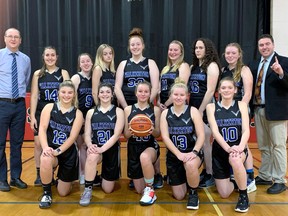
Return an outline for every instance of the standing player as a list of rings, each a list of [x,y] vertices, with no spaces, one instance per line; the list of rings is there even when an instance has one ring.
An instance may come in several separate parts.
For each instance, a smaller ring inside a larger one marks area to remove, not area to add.
[[[173,101],[173,106],[163,111],[161,117],[161,135],[164,142],[168,149],[166,161],[167,171],[169,181],[169,185],[171,185],[173,195],[177,200],[181,200],[185,198],[187,191],[187,183],[190,188],[188,201],[187,204],[187,209],[193,209],[195,210],[199,208],[199,200],[197,190],[199,183],[199,174],[198,170],[202,163],[203,157],[202,147],[205,139],[203,122],[200,113],[195,107],[191,107],[186,104],[188,93],[188,89],[186,84],[177,79],[171,89],[171,97]],[[195,141],[195,133],[197,137]]]
[[[67,196],[71,190],[73,181],[78,179],[78,151],[75,143],[84,120],[81,111],[77,109],[77,100],[75,87],[71,81],[65,81],[60,84],[58,96],[59,101],[54,103],[47,104],[41,112],[41,121],[39,129],[39,139],[43,150],[41,155],[40,172],[43,190],[43,194],[39,204],[39,208],[49,208],[52,203],[52,193],[51,189],[52,175],[53,168],[59,166],[57,175],[58,181],[57,189],[60,196]]]
[[[119,139],[124,127],[124,115],[123,110],[112,104],[113,96],[113,88],[111,84],[105,83],[101,83],[98,88],[98,100],[99,102],[96,108],[89,110],[85,122],[85,141],[87,144],[87,158],[85,168],[85,189],[82,195],[79,203],[83,206],[89,205],[92,197],[92,193],[93,181],[96,175],[97,164],[102,162],[102,182],[101,186],[105,193],[110,193],[114,190],[115,182],[119,177],[120,173],[120,164]]]
[[[212,173],[212,159],[211,155],[212,147],[210,141],[211,135],[211,131],[208,125],[207,116],[205,111],[207,104],[213,101],[217,85],[220,72],[220,63],[217,51],[212,41],[208,39],[204,38],[199,38],[194,42],[193,49],[192,57],[191,74],[189,80],[190,93],[190,97],[189,104],[197,108],[200,112],[203,117],[205,133],[205,140],[203,148],[204,152],[204,164],[205,166],[200,176],[200,181],[199,188],[208,187],[216,184],[215,183]]]
[[[78,102],[78,107],[81,112],[82,112],[84,118],[84,120],[89,109],[93,107],[95,105],[93,100],[92,93],[92,86],[91,73],[93,64],[91,56],[87,53],[83,53],[78,56],[78,71],[81,71],[76,74],[72,76],[71,80],[73,83],[77,92]],[[84,175],[86,156],[86,147],[83,136],[84,132],[84,121],[83,124],[83,129],[80,133],[77,139],[77,145],[79,153],[79,159],[80,163],[79,164],[80,168],[79,179],[80,184],[84,184]]]
[[[247,103],[240,101],[235,101],[233,98],[237,91],[237,88],[232,77],[226,77],[220,81],[218,90],[222,100],[208,105],[207,106],[207,114],[210,126],[214,137],[214,141],[212,147],[212,160],[213,174],[216,184],[217,189],[221,197],[224,198],[228,198],[235,188],[234,184],[230,180],[231,171],[230,173],[231,166],[233,171],[235,180],[239,190],[239,195],[238,202],[235,208],[235,211],[240,212],[247,212],[249,207],[249,201],[247,193],[247,176],[244,164],[247,157],[247,145],[250,134],[249,127],[249,117]]]
[[[93,72],[92,79],[93,93],[93,97],[96,104],[98,104],[98,88],[100,83],[110,83],[113,87],[114,89],[115,83],[115,68],[114,59],[115,55],[114,50],[110,45],[106,44],[101,44],[98,48],[97,50]],[[117,104],[117,100],[118,99],[114,98],[114,104]]]
[[[130,52],[132,56],[127,60],[122,61],[117,68],[115,86],[115,93],[118,100],[123,109],[127,107],[128,105],[132,105],[136,103],[137,99],[135,95],[135,89],[138,83],[145,81],[151,83],[152,87],[151,93],[150,97],[149,102],[153,103],[158,93],[159,89],[159,70],[154,60],[150,59],[143,56],[143,52],[145,47],[141,29],[137,28],[133,28],[129,35],[128,47]]]
[[[41,186],[40,169],[40,157],[42,150],[39,140],[38,134],[39,130],[41,112],[47,103],[53,103],[58,100],[58,93],[59,85],[65,80],[70,80],[69,74],[67,71],[62,69],[57,66],[57,62],[58,56],[55,48],[51,46],[44,47],[44,50],[42,56],[43,60],[43,64],[42,68],[34,72],[32,80],[31,88],[30,111],[30,115],[31,119],[30,126],[34,133],[34,145],[35,143],[34,152],[34,156],[36,167],[37,175],[33,185],[37,186]]]
[[[169,96],[171,86],[173,85],[176,78],[178,77],[182,80],[184,80],[187,85],[190,74],[189,65],[185,62],[184,61],[184,48],[183,44],[179,41],[177,40],[173,40],[169,45],[167,57],[167,63],[166,65],[161,72],[160,81],[161,85],[160,92],[160,96],[158,102],[158,104],[162,111],[168,107],[172,106],[173,103],[171,98]]]
[[[125,126],[124,135],[128,140],[128,177],[132,179],[137,193],[143,193],[143,197],[139,200],[141,205],[150,205],[154,203],[157,198],[154,191],[153,185],[155,172],[154,169],[154,164],[160,155],[159,146],[155,139],[160,136],[160,108],[155,106],[154,108],[149,101],[151,97],[151,87],[150,83],[146,82],[141,82],[136,86],[135,93],[138,101],[133,105],[128,106],[124,109],[125,119]],[[129,129],[129,123],[133,117],[138,114],[144,114],[148,116],[152,121],[154,125],[149,135],[144,137],[138,137],[132,134],[134,133]]]

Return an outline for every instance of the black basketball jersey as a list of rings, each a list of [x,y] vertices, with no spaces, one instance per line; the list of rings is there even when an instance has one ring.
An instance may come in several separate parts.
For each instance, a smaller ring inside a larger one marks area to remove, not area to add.
[[[219,101],[215,103],[215,117],[218,127],[220,133],[228,144],[229,146],[238,145],[240,144],[242,133],[242,124],[241,113],[237,101],[234,101],[232,105],[229,109],[223,108],[220,102],[221,101]],[[216,141],[215,139],[214,142],[215,144],[219,145]]]
[[[189,83],[190,99],[193,103],[193,99],[203,99],[207,90],[207,73],[202,70],[201,67],[197,66],[193,71],[191,69],[191,74],[189,78]],[[195,107],[198,108],[200,107]]]
[[[80,80],[80,82],[77,90],[78,98],[78,105],[79,109],[83,114],[84,118],[85,118],[87,113],[90,108],[94,106],[94,101],[92,95],[92,79],[86,79],[88,78],[83,76],[79,73],[78,73]]]
[[[112,85],[114,89],[115,83],[115,73],[114,73],[107,69],[108,70],[104,71],[102,69],[102,75],[100,79],[100,82],[103,83],[108,83]]]
[[[160,99],[161,103],[165,103],[168,99],[169,97],[169,92],[172,85],[173,85],[176,78],[179,77],[179,70],[177,69],[176,71],[172,72],[171,73],[171,69],[174,67],[170,67],[169,71],[161,76],[160,78],[161,86]]]
[[[148,107],[143,110],[139,109],[137,104],[133,104],[132,106],[130,115],[128,117],[128,122],[130,122],[133,117],[138,114],[144,114],[148,116],[155,126],[155,119],[154,108],[150,107],[152,106],[146,106]],[[139,142],[146,143],[150,143],[148,144],[154,143],[154,137],[151,135],[150,135],[143,137],[131,136],[128,141],[129,144],[139,144]]]
[[[237,82],[234,83],[236,83],[237,91],[237,92],[234,97],[235,100],[240,101],[242,100],[244,93],[244,89],[242,77],[239,78],[241,79]],[[221,79],[225,77],[232,77],[233,79],[233,75],[235,71],[234,69],[231,70],[227,67],[226,66],[221,74]]]
[[[137,64],[129,59],[128,59],[124,68],[124,75],[123,80],[122,91],[127,102],[129,106],[130,105],[134,104],[138,101],[135,95],[135,89],[138,83],[145,81],[149,82],[150,84],[150,75],[149,71],[148,58],[146,58]]]
[[[38,100],[37,108],[38,110],[42,110],[46,104],[51,103],[52,103],[58,100],[58,91],[60,83],[64,82],[63,81],[62,71],[59,67],[58,70],[52,73],[50,73],[46,71],[44,75],[44,76],[38,78],[39,102]]]
[[[59,102],[55,102],[51,111],[49,124],[47,130],[47,134],[48,146],[56,148],[62,145],[67,139],[70,135],[73,123],[76,117],[76,110],[78,110],[74,107],[71,108],[71,110],[63,114],[60,109],[60,105]]]
[[[169,108],[167,113],[166,118],[168,125],[168,129],[170,138],[176,147],[182,152],[191,152],[193,149],[195,145],[195,128],[191,115],[190,110],[191,112],[191,107],[187,105],[185,105],[185,111],[179,116],[177,116],[174,112],[174,107]]]
[[[112,105],[111,104],[111,108],[105,113],[103,113],[97,106],[94,110],[93,114],[91,118],[92,139],[92,143],[97,145],[100,146],[104,145],[114,134],[114,131],[117,119],[116,110],[116,106]]]

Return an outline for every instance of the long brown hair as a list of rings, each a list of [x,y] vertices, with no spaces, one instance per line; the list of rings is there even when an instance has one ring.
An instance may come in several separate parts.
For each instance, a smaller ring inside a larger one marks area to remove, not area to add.
[[[43,51],[42,56],[42,60],[43,64],[40,70],[38,75],[39,77],[43,77],[45,74],[46,68],[47,70],[46,65],[44,59],[45,52],[47,49],[51,49],[55,51],[56,55],[57,56],[58,56],[57,53],[57,51],[55,47],[51,46],[46,46]]]

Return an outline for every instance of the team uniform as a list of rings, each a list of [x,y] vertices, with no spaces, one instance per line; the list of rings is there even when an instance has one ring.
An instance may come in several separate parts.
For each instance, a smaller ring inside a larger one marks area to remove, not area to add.
[[[204,97],[207,90],[207,73],[206,73],[202,70],[200,66],[197,66],[193,71],[191,68],[191,74],[189,78],[189,86],[190,96],[189,105],[192,106],[196,107],[198,109],[200,107]],[[204,111],[203,116],[203,120],[207,125],[208,121],[206,111]]]
[[[195,138],[195,127],[191,117],[191,107],[187,105],[185,107],[185,111],[178,117],[174,112],[174,107],[169,108],[167,114],[166,118],[169,132],[169,136],[171,140],[174,144],[177,149],[183,153],[192,152],[196,142]],[[169,178],[169,184],[173,186],[182,184],[186,182],[186,172],[182,161],[181,161],[168,149],[166,157],[167,174]],[[202,161],[203,158],[203,153],[201,149],[198,155]]]
[[[122,90],[123,93],[125,98],[128,105],[132,105],[136,103],[137,103],[137,99],[135,95],[135,89],[138,83],[140,83],[144,81],[146,81],[150,83],[150,75],[149,71],[148,58],[146,58],[137,64],[129,59],[128,59],[124,68],[124,72]]]
[[[173,85],[176,78],[179,77],[179,72],[178,68],[177,70],[173,72],[170,70],[174,67],[170,67],[169,71],[166,73],[162,75],[161,75],[160,79],[161,85],[160,100],[163,105],[169,98],[170,89],[172,85]]]
[[[128,177],[132,179],[138,179],[143,177],[143,174],[141,166],[140,157],[141,153],[147,148],[150,147],[154,148],[157,154],[157,158],[159,157],[160,153],[159,146],[157,142],[155,142],[155,138],[151,135],[150,135],[143,137],[131,136],[128,140],[128,169],[127,174],[128,172]],[[128,118],[128,122],[130,122],[133,117],[138,114],[144,114],[148,116],[155,125],[155,117],[154,110],[153,108],[149,106],[143,110],[139,109],[137,105],[137,104],[132,105],[130,116],[129,114]]]
[[[55,102],[50,114],[50,118],[49,125],[47,129],[47,139],[49,147],[56,149],[62,145],[66,141],[70,135],[70,132],[72,128],[73,123],[76,117],[76,113],[77,109],[75,107],[63,114],[60,109],[59,103]],[[58,160],[58,164],[59,166],[57,176],[60,179],[65,182],[71,182],[78,179],[78,152],[76,144],[72,145],[65,151],[61,154],[57,156]]]
[[[242,77],[239,78],[241,79],[237,82],[235,82],[237,88],[237,92],[234,96],[234,99],[237,101],[241,101],[244,95],[244,87]],[[223,70],[222,74],[221,72],[221,78],[219,79],[223,79],[225,77],[232,77],[233,79],[233,75],[235,71],[234,69],[230,70],[227,65]]]
[[[59,84],[63,82],[62,69],[58,68],[56,72],[50,73],[46,70],[44,76],[38,78],[38,82],[39,98],[35,114],[35,117],[39,127],[40,123],[40,118],[41,112],[45,105],[49,103],[53,103],[58,100],[58,94]],[[38,128],[35,134],[36,135],[38,135]]]
[[[80,82],[77,90],[78,100],[78,106],[79,110],[83,113],[83,117],[85,118],[88,111],[90,109],[95,105],[93,100],[92,93],[92,79],[88,79],[88,78],[83,76],[79,73],[78,73],[80,80]]]
[[[239,145],[242,135],[242,122],[240,109],[237,101],[233,101],[232,106],[227,109],[221,106],[220,102],[215,102],[215,117],[220,133],[229,146]],[[222,179],[229,178],[231,174],[231,167],[229,163],[229,154],[218,144],[215,139],[212,146],[212,161],[213,177],[216,179]],[[247,158],[247,150],[246,147],[244,151]]]
[[[110,110],[105,113],[103,113],[97,106],[94,110],[93,114],[91,118],[92,138],[92,143],[97,145],[99,147],[103,146],[113,135],[117,119],[116,111],[117,107],[112,104]],[[120,142],[118,141],[109,149],[102,154],[102,174],[101,174],[103,178],[109,181],[114,181],[120,178]]]

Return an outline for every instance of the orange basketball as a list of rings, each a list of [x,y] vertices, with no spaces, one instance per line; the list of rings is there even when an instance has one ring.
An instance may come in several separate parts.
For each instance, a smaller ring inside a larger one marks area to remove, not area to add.
[[[134,135],[139,137],[143,137],[149,135],[149,132],[153,126],[153,122],[151,120],[147,115],[143,114],[137,114],[131,119],[130,123],[130,127]]]

